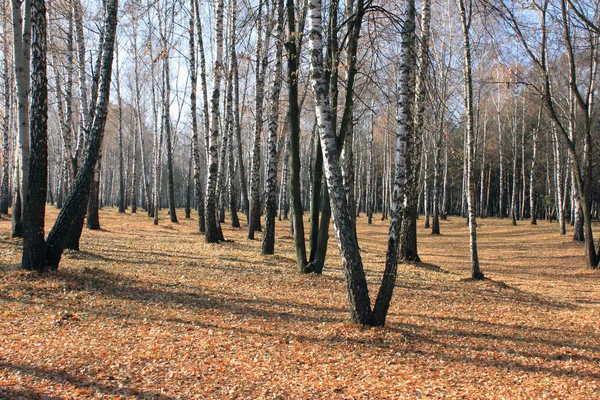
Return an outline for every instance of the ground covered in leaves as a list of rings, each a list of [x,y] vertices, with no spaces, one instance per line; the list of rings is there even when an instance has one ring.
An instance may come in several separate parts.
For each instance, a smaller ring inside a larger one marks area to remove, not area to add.
[[[260,256],[260,241],[247,241],[245,229],[235,230],[224,224],[224,235],[233,241],[211,246],[196,231],[197,221],[180,219],[180,224],[170,224],[165,214],[157,227],[143,213],[119,215],[113,208],[101,211],[102,231],[84,231],[81,253],[66,253],[58,272],[40,276],[19,271],[20,240],[9,238],[10,219],[0,219],[0,398],[153,398],[160,399],[217,398],[280,399],[523,398],[600,398],[600,274],[585,269],[583,246],[558,235],[558,226],[543,221],[533,228],[526,220],[513,227],[508,220],[479,220],[479,247],[483,271],[489,279],[482,282],[468,281],[468,237],[464,219],[454,218],[441,222],[442,236],[433,237],[419,225],[420,254],[424,264],[402,264],[386,328],[364,328],[349,324],[345,288],[337,246],[332,236],[327,266],[322,276],[300,275],[294,271],[294,251],[287,221],[279,223],[275,256]],[[378,220],[370,227],[360,218],[359,236],[372,297],[376,292],[385,258],[387,223]],[[48,208],[50,223],[56,216],[56,210]]]

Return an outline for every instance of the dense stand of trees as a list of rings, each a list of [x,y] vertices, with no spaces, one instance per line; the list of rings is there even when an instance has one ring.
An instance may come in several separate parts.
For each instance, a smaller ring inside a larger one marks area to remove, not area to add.
[[[583,0],[535,0],[529,3],[483,0],[404,0],[400,1],[330,0],[181,1],[109,0],[84,4],[79,0],[13,0],[2,5],[1,48],[2,141],[0,191],[0,213],[12,215],[12,235],[23,237],[23,268],[42,271],[57,268],[64,248],[77,250],[84,224],[90,229],[100,229],[99,207],[116,206],[121,213],[143,208],[156,225],[164,207],[172,223],[178,223],[177,207],[197,211],[198,229],[210,243],[224,242],[222,223],[246,229],[251,240],[264,228],[262,253],[276,253],[275,221],[289,219],[296,249],[296,269],[302,273],[321,273],[326,269],[329,233],[332,222],[346,274],[352,321],[383,326],[394,286],[397,261],[420,261],[416,224],[423,223],[434,234],[444,234],[439,222],[450,215],[465,217],[469,223],[472,279],[484,278],[478,261],[476,219],[508,216],[514,226],[527,219],[557,221],[557,234],[565,235],[572,224],[573,240],[585,242],[587,267],[597,269],[600,256],[594,242],[592,222],[599,215],[598,167],[592,162],[598,151],[596,89],[599,55],[600,15],[596,5]],[[376,214],[389,221],[388,251],[382,283],[373,307],[370,301],[355,230],[357,217],[372,223]],[[47,238],[44,232],[44,209],[47,202],[61,210]]]

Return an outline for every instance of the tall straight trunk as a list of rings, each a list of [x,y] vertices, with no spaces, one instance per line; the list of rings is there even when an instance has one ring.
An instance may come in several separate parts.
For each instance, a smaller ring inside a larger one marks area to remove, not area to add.
[[[311,185],[310,190],[310,229],[309,237],[310,249],[309,260],[314,262],[316,250],[318,246],[319,218],[322,202],[321,191],[322,193],[323,169],[323,158],[320,138],[318,137],[317,126],[317,121],[315,120],[311,135],[311,151],[315,150],[314,156],[310,165],[311,178],[310,181]],[[316,147],[312,145],[313,142],[316,142]],[[316,135],[316,140],[314,139]]]
[[[461,199],[461,205],[460,212],[462,216],[468,218],[467,207],[467,177],[468,169],[466,153],[463,153],[463,167],[462,176]],[[466,152],[467,146],[467,138],[464,134],[463,141],[463,148]]]
[[[526,177],[525,140],[526,131],[525,116],[525,97],[523,97],[522,109],[521,144],[520,148],[521,150],[521,175],[522,185],[520,207],[521,205],[520,216],[521,220],[525,219],[526,209],[527,180]]]
[[[153,118],[153,135],[154,139],[153,152],[153,193],[152,208],[153,224],[158,226],[159,219],[161,182],[162,150],[163,142],[163,133],[164,125],[159,128],[158,121],[158,108],[156,96],[155,64],[150,66],[151,72],[151,86]],[[152,45],[152,38],[149,38],[150,46],[150,51],[151,57],[153,52]]]
[[[240,226],[239,218],[237,212],[238,197],[236,185],[237,183],[235,175],[235,163],[234,148],[233,144],[235,127],[233,125],[233,110],[229,107],[228,114],[228,122],[230,126],[227,128],[229,137],[228,144],[228,151],[227,151],[229,167],[228,174],[229,172],[229,183],[228,187],[229,197],[229,205],[231,217],[231,226],[238,229]],[[231,96],[229,92],[227,96]],[[229,100],[227,104],[230,104]]]
[[[131,173],[131,185],[130,189],[131,209],[132,214],[137,213],[138,197],[137,198],[138,188],[138,173],[137,164],[138,160],[137,156],[138,150],[138,128],[136,120],[136,111],[133,107],[131,110],[131,120],[134,125],[131,129],[132,129],[132,134],[133,146],[131,158],[132,158]]]
[[[487,116],[487,108],[484,112],[483,142],[482,143],[482,154],[480,172],[480,205],[479,203],[480,208],[479,217],[482,218],[486,218],[486,208],[484,195],[485,191],[485,178],[486,156],[486,150],[487,128],[488,123]]]
[[[228,187],[229,197],[229,205],[231,217],[231,226],[237,228],[241,227],[237,213],[237,193],[235,173],[235,159],[233,142],[239,121],[238,107],[239,97],[239,93],[236,93],[235,104],[236,111],[234,116],[234,84],[237,89],[237,82],[234,82],[237,72],[237,65],[236,46],[237,38],[236,34],[237,12],[237,0],[231,1],[231,23],[230,46],[230,65],[228,79],[229,84],[227,88],[226,129],[228,140],[228,148],[227,152],[229,168],[229,183]],[[239,165],[242,170],[244,165]],[[243,178],[240,180],[245,182]]]
[[[170,57],[168,47],[170,46],[167,42],[166,33],[162,37],[163,43],[163,52],[164,56],[163,61],[163,102],[162,109],[163,113],[162,120],[165,143],[165,149],[167,161],[167,184],[170,222],[174,223],[178,223],[176,212],[175,198],[174,177],[174,170],[171,123],[170,110],[170,84]]]
[[[512,225],[515,226],[517,225],[517,211],[518,207],[517,203],[518,179],[518,164],[517,141],[517,105],[516,99],[515,97],[514,106],[514,114],[512,130],[512,154],[513,158],[512,173],[512,184],[511,195],[510,212],[510,216],[512,220]]]
[[[353,227],[356,231],[356,208],[355,185],[355,181],[354,177],[355,173],[354,166],[354,154],[353,150],[354,134],[354,129],[352,124],[350,124],[342,153],[344,184],[347,195],[349,213]]]
[[[200,5],[199,0],[190,0],[195,2],[194,12],[195,12],[196,35],[197,39],[197,50],[199,54],[199,58],[200,76],[203,101],[203,116],[205,140],[205,145],[206,159],[210,159],[210,152],[209,145],[210,139],[209,137],[211,133],[210,128],[210,119],[208,95],[208,88],[206,76],[207,75],[206,68],[206,62],[205,57],[203,37],[202,20],[200,16]]]
[[[5,18],[3,25],[4,36],[3,34],[4,57],[3,76],[4,76],[3,89],[3,98],[4,102],[3,107],[3,137],[2,158],[2,176],[0,182],[0,213],[7,214],[9,209],[10,201],[10,186],[9,182],[10,168],[10,155],[11,145],[10,141],[11,119],[11,115],[13,98],[12,89],[13,83],[12,79],[13,75],[10,69],[10,60],[12,56],[10,53],[10,43],[8,26],[8,22]]]
[[[45,205],[47,193],[48,161],[47,136],[48,124],[48,89],[46,53],[47,49],[46,10],[45,0],[32,0],[31,5],[31,74],[30,145],[30,162],[23,208],[23,239],[22,268],[26,270],[44,271],[45,244],[44,235]]]
[[[564,198],[564,186],[563,171],[562,154],[559,141],[558,140],[558,135],[555,127],[553,124],[553,132],[552,141],[553,145],[554,167],[555,199],[557,219],[559,223],[559,231],[561,235],[566,235],[566,225],[564,213],[565,213]]]
[[[144,145],[143,135],[144,129],[144,122],[142,112],[139,65],[139,56],[137,42],[137,20],[135,17],[132,22],[133,31],[132,34],[133,49],[134,55],[134,75],[136,119],[136,129],[140,150],[140,160],[142,168],[143,190],[144,188],[146,209],[149,216],[152,209],[151,205],[152,203],[150,187],[150,178],[147,168],[146,157],[146,153]]]
[[[271,107],[269,121],[268,154],[268,170],[266,184],[265,217],[265,232],[263,240],[262,249],[263,254],[274,254],[276,205],[277,177],[278,154],[277,151],[277,137],[279,110],[279,99],[281,90],[282,70],[283,43],[284,37],[284,4],[283,0],[277,0],[277,39],[275,43],[275,65],[271,90],[271,100],[270,98]]]
[[[421,12],[422,18],[422,28],[419,42],[418,65],[419,69],[415,85],[415,99],[414,132],[407,132],[407,152],[408,156],[406,166],[407,175],[406,180],[405,203],[404,213],[402,221],[400,258],[405,261],[414,261],[419,262],[420,258],[418,254],[416,220],[418,213],[418,196],[420,163],[424,131],[424,116],[427,88],[426,82],[429,64],[429,46],[431,10],[430,0],[424,0],[422,4]]]
[[[441,217],[444,221],[447,217],[448,213],[448,207],[447,203],[448,199],[448,137],[446,133],[444,135],[444,162],[443,177],[442,198]]]
[[[539,126],[540,127],[542,106],[540,106],[538,113],[536,126],[533,131],[532,138],[532,154],[530,176],[530,191],[529,196],[530,204],[531,224],[536,226],[537,222],[537,193],[535,187],[536,163]]]
[[[195,8],[197,4],[197,0],[190,0],[189,43],[190,50],[189,63],[191,87],[190,96],[191,119],[192,133],[192,144],[194,175],[194,182],[196,206],[198,214],[198,228],[200,233],[205,233],[204,199],[203,188],[201,176],[202,170],[201,153],[199,139],[199,132],[197,116],[197,79],[196,48],[195,21],[196,15]]]
[[[270,24],[270,20],[266,22],[262,20],[264,0],[260,0],[258,8],[257,27],[256,62],[255,68],[256,76],[255,103],[255,122],[250,174],[250,201],[248,231],[248,238],[253,240],[256,231],[262,231],[260,219],[261,215],[260,194],[260,178],[261,148],[263,117],[264,86],[265,72],[263,68],[263,58],[268,57],[268,43],[262,43],[268,39],[269,29],[265,26]]]
[[[235,134],[237,146],[237,159],[239,174],[238,172],[241,192],[241,204],[242,210],[248,217],[249,201],[246,180],[246,171],[243,158],[242,141],[241,135],[242,133],[242,125],[241,118],[242,110],[240,109],[239,86],[239,70],[237,62],[237,55],[235,52],[232,56],[234,75],[234,103]],[[245,94],[244,92],[243,103],[245,102]]]
[[[367,216],[367,222],[370,226],[372,223],[373,210],[372,209],[373,205],[371,200],[371,196],[373,192],[373,147],[374,125],[374,99],[371,104],[370,123],[370,131],[367,144],[369,148],[368,153],[367,173],[366,178],[366,191],[367,199],[365,203]]]
[[[499,204],[498,213],[501,220],[504,216],[504,170],[503,147],[503,129],[501,117],[501,91],[500,89],[502,84],[498,83],[498,98],[496,106],[497,112],[498,142],[499,166],[499,189],[498,202]]]
[[[225,203],[226,191],[227,169],[228,153],[227,155],[229,134],[228,129],[227,110],[228,106],[227,101],[227,94],[229,91],[230,83],[228,79],[230,74],[226,72],[225,93],[223,99],[224,103],[223,108],[225,111],[224,118],[220,118],[221,129],[222,133],[219,145],[219,155],[216,191],[218,229],[221,230],[220,224],[225,222]]]
[[[381,177],[382,187],[382,215],[381,220],[383,221],[387,219],[389,205],[388,202],[389,198],[388,189],[388,171],[390,163],[389,156],[389,142],[388,137],[387,120],[386,123],[386,127],[384,135],[384,145],[383,164]]]
[[[21,218],[22,214],[24,195],[27,191],[27,182],[29,178],[30,129],[29,108],[30,74],[31,40],[31,0],[24,0],[23,5],[23,14],[21,10],[21,2],[17,0],[12,0],[13,46],[14,65],[17,91],[17,107],[20,166],[19,176],[21,181],[14,185],[19,188],[12,206],[12,237],[22,237],[23,231]]]
[[[481,280],[484,276],[480,269],[477,244],[475,206],[474,203],[475,198],[474,193],[474,174],[473,170],[474,162],[473,158],[474,148],[473,107],[473,94],[472,81],[470,31],[472,12],[472,4],[469,0],[469,11],[465,5],[465,0],[459,0],[459,4],[463,34],[464,52],[464,86],[465,110],[467,114],[467,123],[466,130],[467,146],[465,153],[467,160],[467,175],[469,228],[470,246],[471,275],[472,279]]]
[[[186,177],[185,188],[185,211],[184,209],[186,219],[190,219],[191,217],[192,198],[193,174],[193,149],[190,145],[190,156],[188,164],[188,172]]]
[[[125,213],[125,188],[124,165],[123,140],[123,113],[122,100],[120,86],[119,50],[118,40],[115,44],[116,47],[115,52],[116,90],[118,106],[117,105],[118,121],[118,198],[118,213]]]
[[[278,212],[278,217],[279,221],[281,221],[288,218],[288,201],[287,197],[289,176],[289,136],[285,141],[284,149],[283,170],[279,189]],[[289,118],[286,118],[284,130],[289,127]]]
[[[423,204],[425,217],[425,221],[424,228],[429,230],[430,226],[429,190],[430,190],[428,182],[429,167],[429,163],[428,158],[429,157],[427,149],[424,149],[423,156],[424,163],[423,168]]]
[[[294,239],[296,254],[296,268],[298,272],[308,273],[304,228],[303,213],[301,201],[300,160],[300,109],[298,99],[299,58],[301,41],[297,40],[302,36],[302,31],[296,28],[296,20],[295,9],[293,0],[286,0],[286,9],[288,29],[286,43],[287,57],[289,127],[290,135],[289,139],[290,167],[290,193],[291,223],[294,229]]]
[[[206,192],[205,217],[206,221],[206,229],[205,238],[208,243],[217,243],[220,238],[217,222],[218,223],[216,212],[216,183],[218,171],[218,154],[217,147],[219,139],[219,114],[220,92],[221,79],[223,74],[223,26],[224,0],[218,0],[216,9],[215,32],[216,38],[214,64],[213,67],[213,88],[211,102],[211,118],[209,144],[208,173]]]
[[[577,191],[577,188],[575,182],[576,178],[574,169],[573,168],[573,159],[569,154],[569,161],[567,165],[567,173],[571,178],[571,183],[570,188],[571,194],[570,198],[571,208],[570,224],[574,226],[573,233],[573,241],[584,242],[584,237],[583,214],[581,208],[580,195]],[[575,130],[576,132],[575,122],[577,118],[575,104],[575,94],[572,85],[569,91],[569,134],[571,142],[575,140]]]
[[[93,122],[86,142],[84,159],[71,190],[68,195],[52,229],[49,234],[46,243],[46,250],[45,265],[52,269],[57,269],[71,229],[78,216],[82,215],[86,205],[95,165],[100,152],[108,110],[111,77],[116,33],[118,0],[107,0],[103,29],[102,51],[99,56],[101,61],[100,66],[96,71],[99,81],[97,96],[93,95]]]
[[[436,146],[434,152],[434,163],[433,192],[433,197],[432,202],[433,208],[432,219],[431,234],[436,235],[440,235],[439,212],[439,186],[438,179],[440,166],[441,146],[441,141],[443,133],[443,114],[440,123],[438,137],[436,141]]]

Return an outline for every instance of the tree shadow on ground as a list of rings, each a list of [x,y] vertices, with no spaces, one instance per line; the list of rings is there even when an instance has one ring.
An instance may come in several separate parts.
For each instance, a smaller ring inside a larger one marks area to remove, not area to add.
[[[34,378],[48,380],[58,384],[67,384],[72,385],[79,389],[92,391],[102,395],[123,396],[141,399],[174,400],[177,398],[154,392],[130,388],[115,380],[115,382],[110,384],[102,382],[98,380],[86,379],[80,375],[76,375],[63,369],[54,369],[24,364],[10,363],[0,360],[0,368],[7,371],[11,371]],[[21,389],[0,388],[0,394],[1,398],[10,399],[17,399],[21,398],[30,399],[59,399],[59,397],[50,397],[31,389]]]

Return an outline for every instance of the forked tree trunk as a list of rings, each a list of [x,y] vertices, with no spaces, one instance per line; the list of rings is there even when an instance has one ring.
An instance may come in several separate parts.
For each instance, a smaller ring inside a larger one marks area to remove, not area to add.
[[[102,46],[100,69],[98,70],[99,86],[97,100],[93,102],[93,122],[86,145],[84,160],[69,194],[46,241],[46,250],[45,265],[52,269],[57,269],[69,234],[69,230],[73,228],[73,224],[78,216],[83,214],[87,201],[94,170],[102,142],[108,109],[110,90],[110,86],[117,22],[117,11],[118,5],[117,0],[107,0],[103,30],[104,38]]]
[[[321,4],[321,0],[309,0],[309,44],[311,84],[315,98],[315,110],[318,123],[318,128],[322,146],[325,167],[324,169],[330,192],[335,232],[342,259],[347,285],[347,293],[349,298],[351,318],[353,322],[368,325],[371,321],[371,312],[369,295],[361,258],[355,236],[352,232],[352,224],[348,212],[341,171],[337,154],[337,143],[332,122],[327,86],[325,80],[323,65],[323,56]]]

